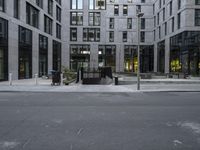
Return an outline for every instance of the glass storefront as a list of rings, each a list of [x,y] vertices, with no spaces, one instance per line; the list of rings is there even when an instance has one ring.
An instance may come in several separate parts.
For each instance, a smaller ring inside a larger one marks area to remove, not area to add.
[[[19,27],[19,70],[18,68],[19,74],[19,79],[25,79],[32,78],[32,31],[20,26]]]
[[[124,64],[125,72],[132,72],[136,73],[138,68],[137,55],[137,46],[135,45],[128,45],[124,46]],[[140,59],[141,65],[140,69],[142,73],[152,72],[153,71],[154,55],[153,46],[141,46],[140,49]]]
[[[61,71],[61,43],[53,40],[53,70],[57,71]]]
[[[157,46],[157,72],[164,73],[165,71],[165,41],[162,41],[158,43]]]
[[[3,81],[8,80],[8,21],[4,19],[0,18],[0,81]]]
[[[44,36],[40,35],[39,36],[39,74],[40,78],[42,76],[46,76],[48,73],[48,38]]]
[[[115,73],[116,63],[116,46],[114,45],[99,45],[99,48],[98,53],[99,51],[98,57],[99,67],[105,67],[103,66],[112,67],[112,69]]]
[[[184,32],[179,34],[175,36],[170,39],[170,72],[175,72],[182,73],[195,76],[200,76],[200,42],[199,44],[200,38],[200,32],[190,31],[191,32],[187,31],[189,32]]]
[[[90,46],[88,45],[70,45],[70,69],[74,70],[72,71],[77,71],[78,69],[82,67],[85,68],[89,68],[90,60]]]

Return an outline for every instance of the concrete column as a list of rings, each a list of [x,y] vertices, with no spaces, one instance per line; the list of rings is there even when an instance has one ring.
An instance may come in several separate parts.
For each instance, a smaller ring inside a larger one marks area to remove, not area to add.
[[[32,32],[32,39],[33,37],[32,44],[33,42],[32,47],[32,77],[34,77],[34,75],[39,73],[39,36],[37,32]]]
[[[119,44],[121,45],[115,45],[117,46],[116,49],[116,72],[123,72],[124,70],[124,49],[123,45]]]
[[[90,51],[90,68],[93,69],[93,68],[97,69],[98,67],[98,44],[91,44]]]
[[[157,57],[157,43],[154,43],[154,72],[157,72],[157,60],[158,62]]]
[[[165,40],[165,73],[169,73],[170,68],[169,70],[170,65],[169,67],[170,59],[170,40],[171,39],[167,38]]]
[[[18,54],[19,50],[18,43],[18,25],[13,22],[14,21],[9,21],[8,26],[8,67],[9,65],[8,70],[9,71],[7,72],[12,73],[12,79],[14,80],[18,79]]]

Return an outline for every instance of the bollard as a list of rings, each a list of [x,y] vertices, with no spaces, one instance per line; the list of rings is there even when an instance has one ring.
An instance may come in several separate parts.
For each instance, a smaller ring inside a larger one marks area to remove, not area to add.
[[[38,85],[38,74],[35,74],[35,85]]]
[[[9,73],[9,86],[13,85],[12,84],[12,73]]]
[[[63,86],[63,73],[61,73],[60,76],[60,85]]]

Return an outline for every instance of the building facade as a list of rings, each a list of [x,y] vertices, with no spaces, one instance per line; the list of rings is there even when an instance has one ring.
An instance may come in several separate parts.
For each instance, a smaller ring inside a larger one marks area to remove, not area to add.
[[[140,30],[140,42],[141,72],[159,72],[161,73],[180,72],[193,75],[200,75],[200,0],[62,0],[24,0],[0,0],[0,80],[8,80],[8,73],[12,73],[14,79],[25,79],[33,77],[36,72],[40,76],[47,75],[50,70],[61,70],[61,66],[65,66],[75,71],[80,67],[93,68],[97,68],[101,66],[111,66],[114,72],[137,72],[138,65],[137,62],[138,28],[136,15],[138,10],[145,14],[141,19]]]
[[[40,76],[47,75],[49,70],[55,69],[56,70],[60,70],[62,62],[62,57],[63,53],[62,49],[65,45],[62,39],[63,22],[62,21],[62,11],[63,7],[61,1],[61,0],[52,1],[54,0],[0,0],[0,80],[7,80],[9,72],[13,74],[13,79],[26,79],[34,77],[34,74],[38,74]]]

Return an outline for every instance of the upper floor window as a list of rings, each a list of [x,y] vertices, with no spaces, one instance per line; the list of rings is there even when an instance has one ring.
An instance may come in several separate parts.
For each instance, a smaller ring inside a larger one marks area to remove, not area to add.
[[[53,1],[52,0],[48,0],[48,14],[52,15],[53,17]]]
[[[89,0],[89,9],[96,9],[94,10],[99,9],[106,9],[106,0]]]
[[[5,12],[5,4],[4,0],[0,0],[0,11]]]
[[[83,0],[71,0],[71,7],[69,8],[74,9],[83,9]]]
[[[109,21],[109,27],[110,29],[114,29],[114,18],[110,18]]]
[[[45,32],[52,35],[52,21],[53,23],[52,19],[51,19],[45,15],[44,18],[44,32]]]
[[[171,6],[169,6],[170,8],[170,17],[172,14],[172,0],[169,5]]]
[[[61,24],[60,26],[57,22],[56,27],[56,37],[59,39],[61,39]]]
[[[141,29],[145,29],[145,25],[146,27],[145,22],[145,18],[141,18]]]
[[[123,15],[128,15],[128,5],[123,5]]]
[[[146,1],[145,0],[141,0],[141,3],[145,3]]]
[[[18,19],[19,17],[19,13],[20,5],[19,1],[20,3],[20,0],[14,0],[14,17]]]
[[[200,9],[196,9],[195,12],[195,26],[200,26]]]
[[[198,5],[200,5],[200,0],[195,0],[195,4]]]
[[[90,12],[89,15],[89,25],[92,26],[100,26],[100,25],[101,20],[100,22],[101,18],[100,12]]]
[[[100,40],[100,29],[98,28],[83,28],[83,41],[84,41],[99,42]]]
[[[145,32],[143,31],[141,31],[140,36],[140,42],[145,42]]]
[[[27,3],[26,8],[26,20],[27,24],[28,24],[37,28],[39,27],[39,10],[37,9],[31,5]]]
[[[141,5],[136,5],[136,13],[142,12],[141,11]]]
[[[114,15],[119,15],[119,5],[114,5]]]
[[[56,9],[56,17],[57,21],[61,22],[61,8],[57,6]]]
[[[36,3],[39,7],[43,8],[43,0],[36,0]]]
[[[58,2],[61,6],[61,0],[56,0],[56,2]]]
[[[81,12],[71,12],[70,17],[70,24],[73,25],[83,25],[83,13]]]
[[[123,42],[127,42],[127,31],[123,31],[122,34],[122,38]]]
[[[127,29],[132,29],[132,18],[127,18]]]
[[[181,7],[181,0],[178,0],[178,9],[182,8]]]

